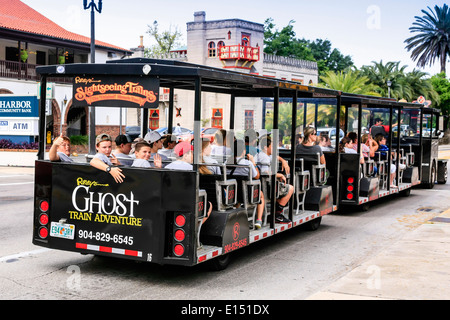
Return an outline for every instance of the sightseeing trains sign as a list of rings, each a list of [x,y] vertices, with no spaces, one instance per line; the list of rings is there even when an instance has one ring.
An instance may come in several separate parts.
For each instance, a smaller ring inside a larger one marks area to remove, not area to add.
[[[77,107],[94,106],[123,107],[132,107],[157,108],[159,100],[159,81],[157,78],[145,77],[115,77],[114,79],[105,76],[85,77],[78,76],[74,78],[74,90],[73,105]]]

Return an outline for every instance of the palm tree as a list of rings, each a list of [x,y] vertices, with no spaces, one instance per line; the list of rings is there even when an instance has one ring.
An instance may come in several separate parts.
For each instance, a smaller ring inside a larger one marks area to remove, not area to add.
[[[317,84],[319,86],[331,89],[337,90],[348,93],[366,95],[374,95],[379,96],[374,85],[369,84],[369,78],[360,74],[360,72],[354,70],[348,69],[345,71],[340,71],[336,73],[332,71],[327,71],[324,76],[320,77],[323,84]]]
[[[450,13],[448,5],[444,4],[442,8],[436,5],[434,8],[434,13],[430,7],[427,7],[429,11],[421,10],[424,15],[423,17],[415,16],[416,21],[412,24],[414,25],[408,29],[413,33],[417,33],[417,34],[405,40],[407,44],[406,48],[408,52],[412,50],[411,57],[413,61],[417,61],[417,66],[422,68],[428,64],[431,66],[437,58],[440,60],[441,72],[445,72],[446,68],[446,62],[447,58],[450,54]]]
[[[372,61],[373,65],[369,66],[362,66],[361,70],[361,74],[367,77],[371,83],[377,87],[376,91],[382,96],[387,97],[389,96],[389,88],[390,90],[390,96],[399,99],[405,96],[405,89],[402,84],[402,80],[406,66],[399,67],[400,62],[388,62],[384,65],[382,61],[378,62]],[[390,89],[387,84],[387,83],[389,81],[391,82]]]

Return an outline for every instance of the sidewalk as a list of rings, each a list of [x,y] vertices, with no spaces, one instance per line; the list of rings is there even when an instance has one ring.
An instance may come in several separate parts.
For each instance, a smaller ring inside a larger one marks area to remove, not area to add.
[[[402,239],[385,249],[376,256],[363,263],[322,291],[310,296],[306,300],[443,300],[450,300],[450,208],[438,216],[422,224],[412,231],[407,233]]]

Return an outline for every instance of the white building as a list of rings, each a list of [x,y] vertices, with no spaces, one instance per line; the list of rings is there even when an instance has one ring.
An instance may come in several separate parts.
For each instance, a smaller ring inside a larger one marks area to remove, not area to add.
[[[180,60],[186,62],[234,71],[294,81],[309,85],[318,83],[318,70],[316,62],[263,54],[264,34],[264,24],[237,19],[230,19],[207,21],[205,11],[194,12],[194,22],[187,22],[187,48],[182,50],[176,50],[164,58]],[[227,128],[230,120],[229,108],[230,104],[230,98],[224,95],[203,93],[202,100],[202,127],[220,127]],[[241,98],[236,100],[235,123],[235,129],[241,130],[250,128],[261,129],[264,120],[262,100],[253,98]],[[179,90],[175,90],[176,101],[175,105],[182,114],[172,121],[179,124],[183,127],[193,128],[193,93]],[[161,94],[162,98],[160,112],[163,116],[157,121],[153,122],[154,126],[166,127],[167,119],[167,102]]]

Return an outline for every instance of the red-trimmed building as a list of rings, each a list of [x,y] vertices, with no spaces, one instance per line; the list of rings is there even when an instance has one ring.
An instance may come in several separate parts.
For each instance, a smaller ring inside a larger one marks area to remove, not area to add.
[[[35,66],[46,65],[76,63],[90,63],[90,38],[66,30],[41,14],[20,0],[0,0],[0,94],[29,95],[36,95],[38,91],[38,77]],[[54,136],[59,135],[61,124],[61,109],[63,113],[63,122],[62,129],[64,133],[73,134],[86,134],[88,129],[87,116],[86,110],[78,109],[71,109],[72,89],[57,79],[53,79],[48,89],[49,110],[47,120],[47,129]],[[96,62],[100,63],[110,60],[132,55],[132,51],[110,44],[96,40]],[[97,120],[97,124],[104,122],[114,123],[114,115],[108,115],[108,119],[100,115]],[[109,124],[104,124],[107,128]]]

